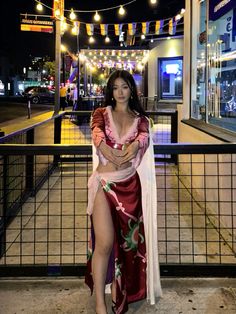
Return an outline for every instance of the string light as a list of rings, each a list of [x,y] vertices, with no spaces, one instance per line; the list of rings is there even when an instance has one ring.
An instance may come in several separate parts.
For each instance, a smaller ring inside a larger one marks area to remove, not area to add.
[[[110,39],[107,35],[105,38],[105,42],[108,43],[110,42]]]
[[[118,12],[119,14],[119,15],[123,16],[126,12],[124,8],[123,9],[123,5],[121,5]]]
[[[89,43],[94,43],[95,41],[94,37],[92,36],[90,36],[89,39]]]
[[[61,44],[61,50],[62,52],[66,52],[67,51],[67,47],[65,45]]]
[[[39,12],[43,11],[43,7],[41,3],[42,2],[38,2],[36,7],[38,11],[41,11]]]
[[[73,9],[71,9],[70,18],[71,20],[75,20],[76,18],[76,16]]]
[[[60,9],[56,9],[55,12],[55,16],[58,17],[60,16]]]
[[[98,12],[97,10],[94,16],[94,19],[96,22],[100,21],[101,17],[98,13]]]
[[[62,17],[61,20],[61,27],[63,32],[67,30],[68,29],[68,25],[67,25],[65,17]]]
[[[175,17],[175,21],[179,21],[182,17],[181,14],[177,14]]]
[[[124,4],[107,8],[95,10],[75,10],[72,8],[69,10],[64,9],[64,12],[60,12],[60,9],[54,8],[54,16],[55,17],[61,20],[61,27],[62,31],[61,34],[64,34],[64,31],[67,30],[68,26],[70,26],[70,30],[73,35],[78,35],[79,33],[79,27],[78,25],[83,24],[87,24],[86,22],[76,22],[72,21],[77,18],[76,17],[75,12],[91,12],[95,13],[93,17],[96,22],[100,21],[101,17],[98,12],[111,10],[119,7],[119,12],[118,10],[119,15],[123,15],[126,14],[126,10],[123,8],[128,5],[138,0],[132,0]],[[45,7],[49,9],[53,9],[53,8],[51,8],[45,4],[40,0],[34,0],[37,4],[37,8],[41,8]],[[180,13],[179,13],[173,18],[177,21],[179,21],[183,16],[185,12],[185,8],[182,8]],[[141,36],[142,41],[146,38],[145,34],[135,33],[136,36]],[[105,43],[109,43],[111,41],[108,35],[109,34],[107,34],[104,39]],[[91,36],[89,36],[89,43],[93,43],[95,42],[95,38]],[[69,14],[70,19],[63,16],[66,11],[70,11],[70,16]],[[148,0],[153,4],[158,2],[155,0]],[[126,46],[126,43],[122,42],[120,42],[120,46]],[[170,19],[163,19],[162,22],[169,20]],[[153,38],[151,38],[150,41],[153,42]],[[148,33],[152,36],[154,34]],[[67,20],[70,22],[66,23],[66,21]],[[149,23],[151,22],[155,22],[153,21],[149,21]],[[170,37],[166,38],[170,40]],[[77,25],[76,25],[73,23],[77,23]],[[109,25],[111,24],[106,24]]]

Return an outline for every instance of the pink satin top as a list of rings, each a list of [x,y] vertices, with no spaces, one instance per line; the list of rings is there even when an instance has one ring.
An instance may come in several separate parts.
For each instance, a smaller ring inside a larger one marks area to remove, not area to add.
[[[92,139],[96,148],[98,148],[101,142],[108,140],[114,143],[121,144],[130,143],[135,140],[139,141],[139,148],[138,152],[136,156],[132,161],[132,167],[137,168],[140,163],[143,156],[149,144],[149,121],[147,117],[137,114],[132,125],[124,136],[120,137],[117,132],[116,127],[112,115],[112,109],[111,105],[106,107],[98,108],[94,111],[91,120]],[[99,149],[97,149],[97,153],[99,160],[103,165],[107,164],[108,160],[104,157]]]

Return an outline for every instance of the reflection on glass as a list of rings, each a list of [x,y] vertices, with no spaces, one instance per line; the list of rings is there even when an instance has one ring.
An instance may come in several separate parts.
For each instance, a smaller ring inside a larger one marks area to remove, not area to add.
[[[229,5],[216,6],[217,1],[205,0],[200,3],[194,2],[192,13],[192,65],[193,69],[192,74],[192,97],[191,112],[192,118],[198,119],[202,119],[212,124],[234,131],[236,131],[236,1],[232,1]]]

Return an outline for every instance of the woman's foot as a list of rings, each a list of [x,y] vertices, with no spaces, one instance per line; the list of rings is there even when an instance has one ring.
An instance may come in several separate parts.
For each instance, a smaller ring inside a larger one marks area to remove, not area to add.
[[[115,313],[116,313],[116,302],[112,300],[112,312]]]

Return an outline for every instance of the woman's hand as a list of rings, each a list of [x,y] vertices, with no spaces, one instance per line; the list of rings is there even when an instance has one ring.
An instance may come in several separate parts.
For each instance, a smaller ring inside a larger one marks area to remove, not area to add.
[[[129,146],[128,146],[124,152],[125,152],[124,156],[120,158],[120,165],[125,163],[131,160],[136,157],[139,147],[139,142],[137,141],[132,142]]]
[[[109,146],[103,141],[102,141],[99,146],[98,148],[106,159],[118,166],[120,166],[121,162],[120,157],[115,155],[114,153],[114,149],[113,149]]]

